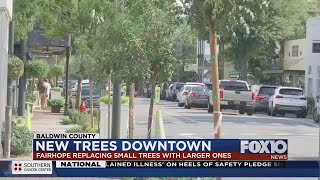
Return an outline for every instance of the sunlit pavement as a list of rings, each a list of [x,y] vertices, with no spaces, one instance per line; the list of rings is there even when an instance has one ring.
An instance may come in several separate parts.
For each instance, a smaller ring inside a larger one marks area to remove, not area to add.
[[[254,114],[253,116],[239,115],[237,111],[231,111],[223,110],[222,138],[233,139],[243,139],[257,138],[264,139],[268,138],[272,139],[288,139],[289,143],[289,159],[314,159],[319,157],[319,123],[315,123],[312,119],[307,119],[297,118],[294,116],[286,115],[286,117],[272,117],[265,114]],[[162,112],[166,135],[167,138],[195,139],[213,138],[213,115],[208,113],[206,109],[197,108],[185,109],[182,107],[178,107],[177,102],[173,102],[161,101],[160,103],[155,105],[155,110],[161,110]],[[135,109],[136,117],[135,130],[134,130],[136,138],[147,138],[147,120],[149,104],[149,99],[136,98]]]

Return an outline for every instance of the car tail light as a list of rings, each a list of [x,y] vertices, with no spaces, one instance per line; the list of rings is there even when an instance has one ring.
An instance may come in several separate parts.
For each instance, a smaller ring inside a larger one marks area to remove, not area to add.
[[[195,96],[197,95],[193,92],[189,94],[191,95],[190,96],[194,97]]]
[[[224,94],[223,90],[220,90],[220,99],[223,99]]]
[[[283,96],[280,96],[278,95],[274,98],[283,98]]]
[[[256,93],[252,92],[252,101],[256,100],[255,99],[255,94]]]
[[[265,98],[262,96],[256,96],[255,99],[257,100],[261,100]]]
[[[306,97],[302,97],[298,99],[305,100],[306,100]]]
[[[186,96],[188,93],[187,92],[183,92],[182,96]]]

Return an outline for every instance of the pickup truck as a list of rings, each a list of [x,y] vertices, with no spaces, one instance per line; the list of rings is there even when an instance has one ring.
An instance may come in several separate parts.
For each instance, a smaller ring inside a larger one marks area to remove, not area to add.
[[[243,114],[247,113],[250,117],[253,113],[253,108],[252,103],[255,96],[255,95],[250,89],[246,81],[234,80],[221,80],[219,81],[219,85],[220,105],[221,109],[226,109],[239,110],[239,114]],[[208,101],[208,112],[213,112],[213,97],[212,90],[209,94]]]

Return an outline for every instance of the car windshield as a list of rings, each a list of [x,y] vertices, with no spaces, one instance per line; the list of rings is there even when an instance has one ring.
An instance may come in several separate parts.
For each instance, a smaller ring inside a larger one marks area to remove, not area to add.
[[[184,90],[189,91],[191,90],[191,86],[186,86]]]
[[[259,91],[259,95],[262,94],[271,96],[272,95],[273,95],[276,88],[277,87],[261,87]]]
[[[90,94],[90,89],[88,88],[83,88],[81,92],[81,95],[84,96],[89,96]],[[95,95],[100,95],[100,90],[97,88],[93,88],[92,94]]]
[[[205,84],[206,88],[210,90],[212,90],[212,84]]]
[[[279,93],[285,95],[294,95],[299,96],[303,95],[303,91],[298,89],[280,89]]]
[[[206,92],[210,91],[210,90],[203,86],[195,86],[197,87],[193,87],[192,90],[192,91],[197,92]]]
[[[246,91],[248,91],[249,90],[247,84],[245,82],[233,81],[221,81],[219,87],[221,88],[219,89],[230,90]]]

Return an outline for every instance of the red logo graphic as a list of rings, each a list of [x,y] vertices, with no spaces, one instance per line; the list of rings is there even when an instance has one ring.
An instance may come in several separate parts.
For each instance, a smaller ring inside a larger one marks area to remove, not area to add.
[[[22,170],[22,164],[20,163],[14,163],[13,166],[14,171],[17,172],[23,171]]]

